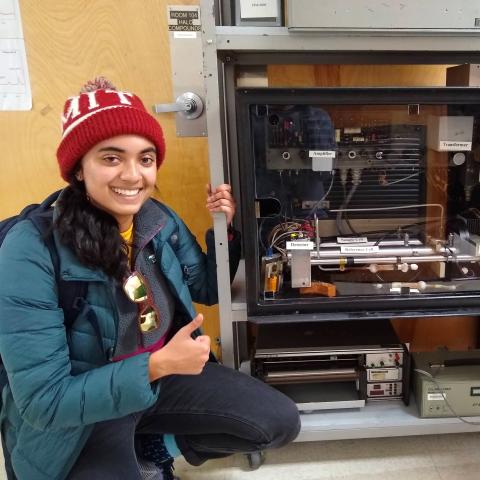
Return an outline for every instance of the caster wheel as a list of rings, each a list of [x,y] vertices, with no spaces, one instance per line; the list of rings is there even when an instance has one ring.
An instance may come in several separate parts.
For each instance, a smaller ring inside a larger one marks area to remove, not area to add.
[[[265,459],[265,454],[262,450],[258,452],[254,452],[246,454],[247,457],[250,470],[255,470],[257,469],[264,463]]]

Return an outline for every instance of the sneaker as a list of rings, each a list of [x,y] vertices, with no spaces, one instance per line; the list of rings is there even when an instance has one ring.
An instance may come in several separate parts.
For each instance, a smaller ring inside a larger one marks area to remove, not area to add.
[[[165,480],[180,480],[180,478],[174,475],[174,461],[173,459],[170,461],[168,461],[161,464],[160,468],[162,472],[163,478]]]
[[[155,464],[137,455],[137,459],[141,480],[159,480],[159,478],[163,478],[163,474]],[[159,476],[162,474],[162,477]]]
[[[141,457],[155,464],[162,473],[164,480],[181,480],[174,475],[174,459],[168,452],[163,441],[163,436],[158,434],[143,434],[138,435],[140,451],[141,451]]]

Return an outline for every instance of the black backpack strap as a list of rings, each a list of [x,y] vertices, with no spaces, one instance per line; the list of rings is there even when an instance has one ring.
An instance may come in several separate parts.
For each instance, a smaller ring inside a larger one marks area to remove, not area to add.
[[[58,254],[55,244],[53,234],[53,209],[49,209],[42,213],[31,215],[29,218],[39,231],[49,251],[51,257],[58,289],[59,301],[59,306],[64,310],[64,321],[67,328],[73,324],[79,313],[83,303],[85,301],[88,289],[88,283],[84,281],[66,281],[62,279]],[[47,200],[42,203],[46,204]]]
[[[52,193],[39,204],[33,204],[26,206],[16,217],[16,223],[24,219],[30,218],[37,215],[38,212],[46,212],[50,211],[53,205],[58,198],[62,190],[59,190]],[[52,221],[50,218],[50,224]]]
[[[22,220],[30,218],[32,216],[36,215],[40,212],[46,212],[51,209],[51,207],[60,195],[61,189],[49,195],[42,203],[38,204],[32,204],[28,205],[17,215],[15,215],[1,221],[0,222],[0,246],[1,246],[6,236],[12,227]]]

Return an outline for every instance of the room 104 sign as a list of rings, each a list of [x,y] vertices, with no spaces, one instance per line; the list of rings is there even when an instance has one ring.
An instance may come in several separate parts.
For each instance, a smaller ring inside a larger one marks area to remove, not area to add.
[[[180,32],[201,32],[200,10],[200,6],[191,6],[171,5],[167,7],[168,17],[168,23],[169,31]]]

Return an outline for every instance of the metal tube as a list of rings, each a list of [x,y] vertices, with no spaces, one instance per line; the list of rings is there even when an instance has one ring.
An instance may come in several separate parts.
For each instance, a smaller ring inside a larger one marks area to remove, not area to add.
[[[377,252],[366,252],[363,254],[358,252],[346,253],[341,252],[340,248],[334,249],[321,249],[319,253],[321,259],[344,257],[351,257],[360,258],[365,262],[370,261],[375,262],[375,259],[391,256],[399,257],[406,256],[410,257],[434,256],[438,256],[443,253],[447,256],[452,256],[456,253],[457,249],[453,248],[445,249],[446,248],[434,249],[431,247],[422,247],[414,248],[400,246],[393,248],[382,248]],[[317,251],[313,250],[309,253],[312,259],[318,259]],[[286,256],[290,259],[292,253],[288,252]]]
[[[382,264],[417,263],[440,262],[475,262],[480,261],[480,257],[475,257],[468,255],[447,256],[437,255],[430,255],[425,256],[416,256],[394,257],[350,257],[353,261],[354,265],[368,264],[373,263]],[[311,259],[311,265],[338,265],[341,258],[346,258],[346,256],[342,256],[344,257],[330,258]]]
[[[446,250],[444,249],[437,251],[430,247],[412,247],[397,246],[399,247],[387,248],[380,248],[378,252],[366,251],[363,253],[359,252],[343,253],[340,248],[334,249],[320,249],[320,258],[336,256],[353,256],[358,257],[367,256],[371,257],[378,256],[418,256],[442,253]],[[311,256],[315,257],[316,253],[315,251],[311,251]],[[353,246],[354,249],[356,246]]]
[[[383,246],[405,246],[403,238],[402,240],[383,240],[378,243],[378,246],[382,247]],[[326,242],[321,244],[321,248],[339,248],[340,244],[337,242]],[[352,244],[344,244],[347,245],[370,246],[377,245],[377,241],[368,241],[363,243],[356,243],[352,242]],[[410,239],[408,243],[409,246],[420,245],[424,245],[421,241],[417,239]]]

